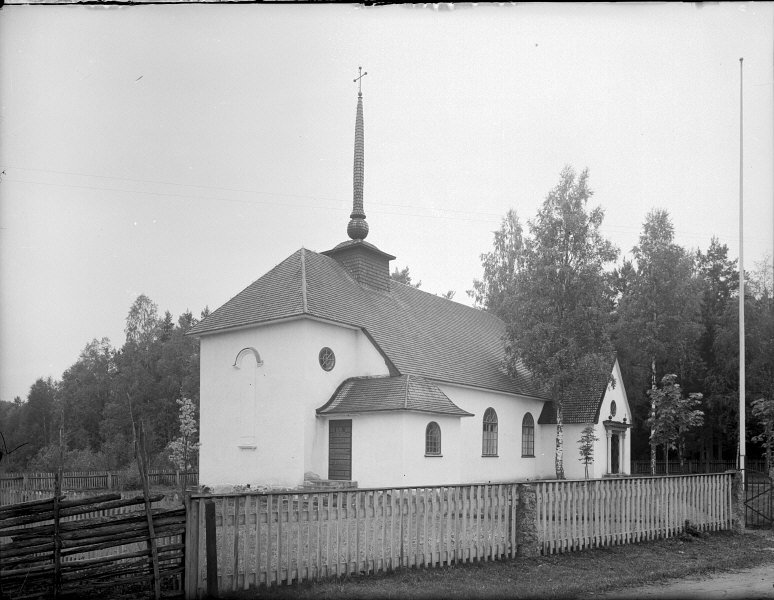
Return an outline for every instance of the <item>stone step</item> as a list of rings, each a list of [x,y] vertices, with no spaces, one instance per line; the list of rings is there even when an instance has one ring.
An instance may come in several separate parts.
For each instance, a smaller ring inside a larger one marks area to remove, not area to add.
[[[348,489],[357,488],[357,481],[335,480],[309,479],[304,481],[303,488],[318,491]]]

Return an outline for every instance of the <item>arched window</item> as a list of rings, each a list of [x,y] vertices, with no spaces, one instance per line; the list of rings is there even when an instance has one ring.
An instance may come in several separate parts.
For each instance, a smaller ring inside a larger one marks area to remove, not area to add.
[[[431,422],[426,426],[425,455],[441,455],[441,431],[439,425],[435,422]]]
[[[251,347],[246,347],[240,351],[237,355],[233,364],[234,368],[241,368],[243,360],[246,356],[252,356],[255,360],[255,365],[260,366],[263,364],[259,354],[255,348]],[[252,362],[249,364],[252,366]]]
[[[496,413],[493,408],[489,408],[484,412],[483,425],[483,430],[482,453],[483,456],[497,456],[498,446],[498,422]]]
[[[234,386],[236,406],[233,421],[235,431],[238,435],[237,440],[239,448],[251,450],[256,449],[256,440],[258,392],[257,388],[259,380],[258,375],[259,370],[263,363],[259,354],[255,348],[248,347],[242,349],[237,355],[233,363]]]
[[[524,417],[522,423],[522,457],[534,457],[534,420],[531,414],[527,413]]]

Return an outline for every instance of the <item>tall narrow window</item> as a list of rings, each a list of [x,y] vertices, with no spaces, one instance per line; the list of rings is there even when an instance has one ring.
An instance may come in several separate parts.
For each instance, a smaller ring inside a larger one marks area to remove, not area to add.
[[[234,426],[239,435],[237,439],[239,448],[252,450],[256,449],[257,407],[257,396],[258,370],[263,364],[259,354],[255,348],[248,347],[238,353],[233,364],[235,380],[235,390],[238,395],[235,399],[238,403],[238,411],[234,413]]]
[[[531,414],[527,413],[524,417],[522,423],[522,457],[534,457],[534,420]]]
[[[439,425],[435,422],[431,422],[427,425],[426,432],[426,444],[425,455],[436,456],[441,455],[441,431]]]
[[[483,425],[482,456],[497,456],[498,446],[498,422],[496,413],[493,408],[489,408],[484,412]]]

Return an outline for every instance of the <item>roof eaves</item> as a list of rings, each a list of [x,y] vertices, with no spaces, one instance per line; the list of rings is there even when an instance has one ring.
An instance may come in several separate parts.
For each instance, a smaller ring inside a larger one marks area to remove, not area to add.
[[[350,382],[354,378],[348,378],[341,382],[329,399],[324,405],[316,409],[316,414],[320,415],[327,409],[331,406],[338,396],[343,387]]]
[[[425,379],[434,383],[447,385],[476,390],[483,390],[513,396],[538,400],[546,402],[551,402],[551,398],[546,396],[541,396],[527,393],[502,390],[497,388],[480,385],[466,384],[451,380],[424,376]]]
[[[449,412],[429,409],[425,410],[413,408],[379,408],[355,410],[347,410],[339,412],[333,411],[329,411],[325,413],[320,412],[324,406],[317,410],[317,416],[326,416],[332,414],[342,415],[345,414],[352,414],[352,415],[373,413],[378,412],[409,412],[423,414],[445,415],[455,417],[471,417],[476,415],[460,409],[460,412]]]
[[[220,326],[202,331],[190,331],[185,334],[190,336],[199,337],[229,331],[234,331],[253,327],[299,319],[310,316],[301,312],[297,312],[279,317],[274,317],[246,322],[241,324],[225,326]]]

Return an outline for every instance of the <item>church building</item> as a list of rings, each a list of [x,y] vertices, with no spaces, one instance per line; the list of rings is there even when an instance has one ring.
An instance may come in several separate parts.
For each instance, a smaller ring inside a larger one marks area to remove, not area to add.
[[[190,333],[200,338],[200,483],[209,486],[243,485],[293,488],[327,479],[345,486],[388,487],[508,481],[554,477],[556,421],[551,402],[523,368],[513,378],[503,369],[505,324],[493,315],[394,281],[389,277],[392,255],[365,241],[368,233],[363,197],[364,167],[363,96],[359,90],[356,110],[353,208],[347,228],[348,239],[323,252],[299,249],[196,325]],[[631,414],[617,361],[611,358],[611,369],[618,385],[609,388],[607,381],[564,407],[564,464],[567,478],[584,478],[584,466],[578,459],[578,440],[585,425],[593,422],[597,439],[589,477],[629,472]]]

